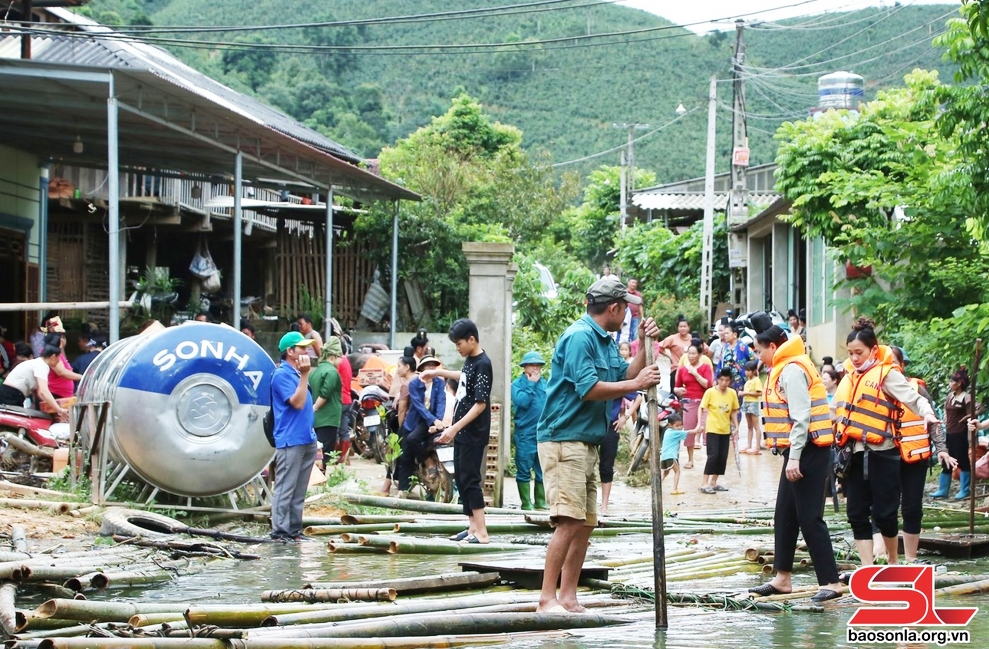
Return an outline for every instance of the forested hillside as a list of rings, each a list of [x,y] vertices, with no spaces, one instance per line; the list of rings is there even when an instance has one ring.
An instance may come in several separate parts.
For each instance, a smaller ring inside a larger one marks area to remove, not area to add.
[[[636,147],[637,166],[654,169],[660,182],[703,173],[708,79],[719,77],[719,170],[727,166],[730,146],[731,88],[727,82],[734,32],[698,36],[649,13],[605,3],[572,0],[494,16],[472,16],[453,19],[238,32],[155,33],[149,37],[200,41],[198,49],[174,41],[167,46],[189,64],[243,91],[253,93],[368,157],[446,111],[451,97],[461,89],[480,99],[491,116],[522,128],[526,149],[547,151],[558,164],[622,145],[627,134],[612,124],[637,122],[652,125],[637,134],[645,134],[672,121],[679,102],[689,111],[682,119],[644,138]],[[776,151],[771,135],[782,121],[802,116],[816,103],[816,79],[821,74],[845,68],[865,76],[870,99],[876,88],[899,84],[904,73],[917,66],[942,70],[942,78],[951,78],[931,42],[956,6],[902,6],[800,18],[773,24],[750,23],[745,32],[749,73],[747,96],[753,164],[772,161]],[[106,23],[166,26],[238,26],[341,21],[504,6],[505,0],[472,0],[453,4],[437,0],[339,0],[317,3],[294,0],[144,0],[93,0],[82,12]],[[312,46],[392,47],[403,45],[503,43],[518,42],[515,48],[313,51]],[[256,47],[234,51],[211,43],[290,44],[304,49],[295,53]],[[601,163],[617,164],[618,151],[566,167],[584,174]],[[662,30],[591,39],[582,36],[667,26]]]

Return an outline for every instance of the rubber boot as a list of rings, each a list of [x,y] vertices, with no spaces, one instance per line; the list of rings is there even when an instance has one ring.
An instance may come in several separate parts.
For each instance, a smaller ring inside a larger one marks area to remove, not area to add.
[[[534,491],[535,495],[534,500],[534,506],[536,510],[549,510],[546,500],[545,491],[543,482],[536,481]]]
[[[350,440],[348,439],[341,442],[340,445],[340,453],[336,463],[340,464],[349,464],[349,457],[348,457],[351,444]]]
[[[534,508],[531,499],[531,489],[530,482],[526,482],[517,480],[517,484],[521,502],[521,509],[525,511],[532,511]]]
[[[955,495],[955,500],[962,500],[970,497],[971,481],[971,471],[960,471],[960,491]]]
[[[947,498],[951,482],[951,474],[949,473],[941,472],[939,480],[939,488],[930,494],[932,498]]]

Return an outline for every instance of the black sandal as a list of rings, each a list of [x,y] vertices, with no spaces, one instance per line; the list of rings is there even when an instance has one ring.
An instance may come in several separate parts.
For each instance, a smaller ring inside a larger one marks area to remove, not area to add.
[[[811,597],[810,601],[817,603],[820,603],[840,598],[844,595],[840,592],[825,588],[821,588],[818,593]]]
[[[767,583],[760,586],[748,589],[748,592],[761,596],[779,595],[788,594],[776,588],[771,583]]]

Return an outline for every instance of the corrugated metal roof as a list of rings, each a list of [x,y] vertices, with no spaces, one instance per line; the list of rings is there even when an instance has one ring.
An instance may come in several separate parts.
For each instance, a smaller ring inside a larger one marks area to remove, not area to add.
[[[92,40],[69,36],[32,36],[32,59],[41,62],[101,67],[118,67],[147,70],[222,104],[250,114],[263,124],[351,162],[359,162],[362,158],[342,145],[307,127],[281,112],[253,98],[230,88],[188,66],[165,50],[136,40],[117,38],[100,38],[99,34],[113,31],[95,22],[65,9],[49,8],[51,14],[78,29],[93,34]],[[20,35],[7,35],[0,39],[0,58],[20,58]]]
[[[632,200],[633,204],[641,209],[686,211],[691,210],[703,210],[705,196],[704,192],[682,192],[678,193],[636,193]],[[757,194],[749,193],[747,202],[761,209],[773,203],[780,196],[776,194]],[[728,194],[724,192],[715,192],[714,199],[714,210],[726,210],[728,199]]]

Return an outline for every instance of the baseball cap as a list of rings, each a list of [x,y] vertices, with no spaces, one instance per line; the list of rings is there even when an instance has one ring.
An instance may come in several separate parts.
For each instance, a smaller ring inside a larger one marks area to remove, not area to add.
[[[589,305],[600,304],[606,304],[620,300],[624,300],[628,303],[637,305],[642,304],[642,299],[637,296],[629,294],[625,285],[621,280],[614,276],[606,276],[593,283],[587,291],[587,302]]]
[[[312,344],[313,340],[304,338],[304,337],[300,332],[294,331],[290,331],[283,336],[280,340],[278,348],[280,353],[285,353],[290,348],[296,346],[308,346]]]

